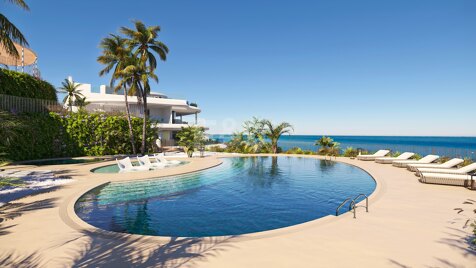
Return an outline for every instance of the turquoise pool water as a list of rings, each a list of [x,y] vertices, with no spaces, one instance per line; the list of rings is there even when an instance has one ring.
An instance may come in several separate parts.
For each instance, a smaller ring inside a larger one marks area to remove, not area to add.
[[[351,165],[314,159],[281,156],[283,157],[253,157],[225,158],[220,166],[199,172],[177,176],[137,181],[110,183],[94,189],[81,197],[75,204],[76,213],[83,220],[96,227],[112,231],[136,234],[189,237],[233,235],[250,233],[280,228],[306,222],[335,213],[337,207],[346,197],[354,197],[361,193],[369,195],[375,190],[374,179],[364,171]]]
[[[118,168],[117,164],[113,164],[105,166],[96,168],[91,170],[91,172],[96,173],[119,173],[120,171],[119,166]],[[183,165],[187,163],[189,163],[185,161],[182,161],[178,164],[165,166],[164,168],[176,167],[177,166]],[[139,166],[138,162],[132,162],[133,166]]]

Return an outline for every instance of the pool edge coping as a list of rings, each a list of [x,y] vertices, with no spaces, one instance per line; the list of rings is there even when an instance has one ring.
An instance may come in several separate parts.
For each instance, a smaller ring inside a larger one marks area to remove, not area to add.
[[[291,234],[345,219],[353,217],[352,213],[346,212],[338,216],[329,215],[302,223],[280,228],[258,232],[237,235],[194,237],[182,237],[160,236],[133,234],[109,231],[93,226],[79,218],[75,211],[75,204],[83,195],[92,190],[108,183],[113,182],[113,180],[101,182],[92,186],[90,185],[77,190],[73,195],[69,196],[63,204],[59,206],[59,215],[63,222],[78,232],[85,232],[107,238],[123,238],[139,240],[143,242],[166,243],[173,239],[201,239],[203,243],[213,243],[217,240],[224,239],[233,239],[233,241],[245,241],[272,237]],[[137,180],[142,180],[189,174],[213,168],[222,164],[221,158],[246,157],[266,156],[315,158],[313,159],[324,160],[324,157],[313,155],[275,154],[235,154],[233,155],[217,155],[211,157],[218,160],[218,162],[204,167],[189,171],[176,173],[171,175],[158,176],[155,174],[148,178],[142,178]],[[370,203],[378,202],[382,196],[386,191],[386,184],[383,180],[379,180],[377,176],[370,171],[358,165],[347,161],[352,161],[351,159],[339,157],[333,160],[334,161],[350,165],[360,169],[368,174],[375,182],[375,189],[368,197]],[[356,205],[361,203],[365,200],[361,200]],[[119,181],[131,181],[135,179],[126,180]]]

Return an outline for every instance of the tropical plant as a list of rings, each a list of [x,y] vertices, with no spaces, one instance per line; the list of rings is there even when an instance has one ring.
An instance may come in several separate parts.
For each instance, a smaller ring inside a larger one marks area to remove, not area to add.
[[[208,149],[208,151],[213,152],[225,152],[226,150],[226,148],[224,148],[218,145],[212,145],[214,146],[209,146]]]
[[[111,78],[110,85],[116,92],[122,88],[124,95],[126,111],[126,115],[128,123],[130,140],[132,147],[133,154],[136,154],[135,140],[132,128],[131,118],[128,100],[128,95],[135,95],[137,91],[132,77],[125,74],[123,71],[131,62],[132,54],[127,42],[127,40],[117,35],[110,34],[110,36],[105,38],[101,41],[100,46],[103,50],[101,55],[100,55],[97,60],[106,67],[100,71],[99,75],[102,76],[113,70],[113,73]],[[119,86],[114,86],[116,79],[120,79]],[[132,90],[128,90],[128,87],[132,87]]]
[[[315,142],[315,145],[319,146],[318,153],[320,155],[329,155],[336,156],[340,154],[340,144],[336,142],[331,138],[330,137],[322,136],[320,139]]]
[[[358,150],[352,147],[347,147],[344,152],[343,155],[345,157],[357,157],[359,152]]]
[[[86,101],[86,97],[82,97],[78,96],[75,100],[74,102],[74,106],[76,106],[79,110],[83,110],[86,106],[90,104],[90,102]]]
[[[84,97],[81,92],[82,91],[78,89],[81,85],[81,84],[65,79],[62,83],[62,87],[58,88],[60,93],[65,93],[66,95],[63,100],[63,103],[68,105],[71,113],[72,111],[73,103],[77,98]]]
[[[28,74],[0,68],[0,94],[10,95],[14,96],[38,99],[57,101],[56,90],[54,86],[47,82],[34,77]]]
[[[154,73],[157,66],[157,60],[154,55],[155,52],[163,62],[164,62],[169,51],[167,46],[157,39],[160,28],[159,26],[146,27],[142,21],[134,21],[135,29],[131,29],[126,27],[121,27],[121,32],[128,38],[127,43],[133,52],[133,56],[139,59],[136,65],[130,65],[124,69],[125,71],[129,67],[128,74],[135,73],[134,78],[134,82],[136,82],[142,98],[143,114],[143,134],[142,153],[144,154],[146,150],[146,123],[148,119],[149,113],[147,106],[147,97],[150,92],[149,78],[158,82],[158,78]]]
[[[324,136],[323,135],[320,139],[315,142],[315,145],[325,148],[327,147],[331,147],[334,142],[332,138]]]
[[[390,157],[397,157],[401,155],[402,153],[399,151],[395,151],[393,152],[394,151],[390,152]]]
[[[278,150],[278,141],[282,134],[290,134],[293,130],[293,129],[292,125],[286,122],[283,122],[277,125],[276,126],[272,124],[272,122],[268,120],[264,120],[265,129],[264,132],[265,136],[271,141],[271,147],[272,153],[276,154]]]
[[[226,143],[227,146],[226,151],[227,152],[246,153],[250,152],[248,144],[247,139],[243,132],[236,132],[234,133],[233,133],[230,141]]]
[[[464,162],[459,165],[463,167],[469,165],[473,163],[473,160],[471,158],[467,157],[463,158]]]
[[[81,156],[87,155],[91,156],[125,154],[130,154],[131,146],[128,135],[124,135],[128,128],[127,121],[123,115],[114,115],[102,113],[73,113],[64,115],[53,113],[46,114],[42,113],[13,115],[5,113],[5,117],[0,114],[0,152],[4,153],[4,157],[12,161],[47,158]],[[133,130],[136,137],[140,137],[142,130],[142,119],[135,116],[132,120]],[[153,143],[155,130],[149,120],[147,129],[148,133],[148,140],[146,141],[149,145]],[[141,140],[136,140],[136,146],[140,146]]]
[[[440,157],[437,161],[437,163],[444,163],[450,160],[451,158],[447,156],[444,156]]]
[[[304,154],[304,151],[299,147],[294,147],[290,149],[285,152],[287,154]]]
[[[247,134],[248,139],[256,141],[260,141],[264,140],[265,130],[265,120],[262,120],[256,117],[254,117],[250,120],[248,120],[244,122],[243,127],[244,130]]]
[[[242,137],[246,137],[246,146],[243,147],[243,151],[241,153],[271,153],[271,145],[265,141],[266,123],[265,125],[266,120],[262,120],[254,116],[252,119],[244,122],[243,127],[246,135]],[[244,133],[241,134],[244,135]]]
[[[416,160],[420,160],[422,157],[422,155],[416,153],[410,158]]]
[[[26,39],[19,29],[11,22],[7,18],[4,14],[0,13],[0,43],[5,49],[8,54],[17,58],[19,57],[19,53],[15,47],[14,42],[15,42],[23,46],[27,46],[29,45]],[[24,0],[8,0],[8,2],[12,3],[18,6],[24,10],[29,11],[29,7]]]
[[[178,140],[178,144],[183,147],[189,157],[192,157],[195,150],[200,148],[204,146],[206,140],[205,131],[204,127],[194,126],[188,126],[183,128],[178,132],[176,136]]]
[[[12,116],[6,112],[0,111],[0,137],[2,137],[0,144],[0,167],[4,163],[9,163],[7,150],[11,143],[11,138],[19,134],[19,133],[14,130],[18,129],[22,124]]]

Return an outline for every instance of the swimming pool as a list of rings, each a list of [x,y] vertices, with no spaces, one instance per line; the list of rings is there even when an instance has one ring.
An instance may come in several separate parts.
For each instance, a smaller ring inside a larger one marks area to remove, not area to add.
[[[371,176],[359,168],[346,164],[309,158],[284,157],[251,157],[225,158],[220,166],[202,171],[184,175],[137,181],[111,183],[98,187],[83,195],[75,204],[75,211],[79,217],[93,226],[112,231],[136,234],[189,237],[236,235],[276,229],[302,223],[333,214],[338,205],[347,197],[354,197],[361,193],[369,195],[374,191],[376,184]]]

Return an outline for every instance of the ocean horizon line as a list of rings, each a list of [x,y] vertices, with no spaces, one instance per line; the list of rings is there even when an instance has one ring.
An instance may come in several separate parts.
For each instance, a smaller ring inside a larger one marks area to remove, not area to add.
[[[286,136],[315,136],[346,137],[413,137],[432,138],[436,138],[440,137],[447,138],[476,138],[476,135],[472,136],[468,136],[460,135],[462,136],[441,135],[434,135],[430,136],[424,135],[362,135],[340,134],[334,134],[336,135],[330,134],[284,134],[283,137]],[[210,133],[209,136],[229,135],[233,135],[233,133],[229,134],[231,133],[226,134],[222,133],[223,134]]]

